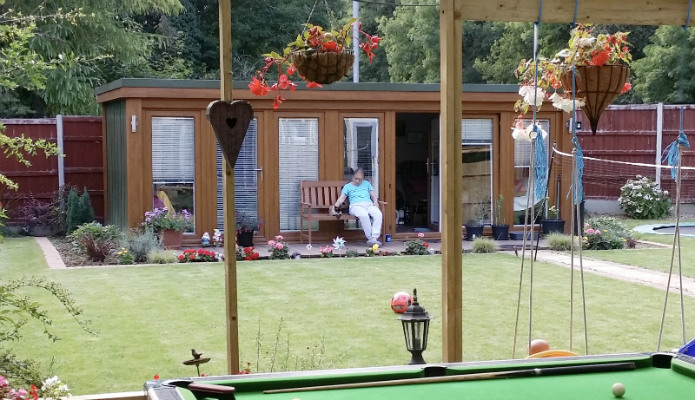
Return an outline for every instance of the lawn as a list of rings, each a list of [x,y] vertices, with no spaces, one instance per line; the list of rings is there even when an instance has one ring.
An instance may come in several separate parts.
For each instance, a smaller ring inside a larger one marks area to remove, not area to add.
[[[36,243],[30,238],[9,239],[2,245],[1,282],[27,274],[42,275],[69,288],[99,333],[96,337],[84,332],[41,292],[31,292],[32,298],[43,302],[51,312],[59,342],[49,343],[41,334],[40,326],[29,326],[20,342],[9,344],[16,354],[37,360],[47,367],[54,356],[53,371],[71,386],[73,395],[138,390],[152,376],[175,377],[195,375],[195,367],[181,365],[193,347],[212,360],[200,368],[205,375],[226,373],[224,266],[220,263],[188,264],[48,270]],[[429,348],[423,355],[428,362],[441,362],[441,258],[437,256],[388,257],[239,262],[238,283],[241,361],[254,371],[405,364],[410,355],[405,351],[400,323],[389,307],[389,299],[395,291],[418,289],[420,303],[433,315]],[[463,254],[463,344],[465,361],[512,358],[519,280],[520,258],[504,254]],[[660,290],[586,274],[589,354],[656,350],[664,296]],[[564,268],[535,262],[532,337],[543,337],[556,349],[569,349],[569,272]],[[669,305],[662,350],[681,345],[679,306],[673,301]],[[516,356],[523,358],[528,337],[528,274],[524,279]],[[584,353],[580,287],[575,284],[574,351]],[[686,298],[687,322],[695,318],[695,299]],[[687,338],[695,338],[695,329],[690,322]]]

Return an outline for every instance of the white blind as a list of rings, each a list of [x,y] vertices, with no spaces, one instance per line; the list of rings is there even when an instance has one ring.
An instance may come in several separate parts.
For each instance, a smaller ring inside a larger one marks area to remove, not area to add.
[[[193,183],[195,174],[194,143],[194,118],[182,117],[152,117],[152,164],[153,184],[189,183]]]
[[[491,144],[493,135],[493,125],[491,119],[462,119],[462,144]]]
[[[254,118],[250,123],[248,128],[234,169],[235,183],[235,207],[237,212],[254,217],[258,217],[257,185],[258,187],[257,174],[257,119]],[[223,169],[223,164],[224,158],[218,141],[216,154],[217,164],[217,225],[218,229],[223,230],[224,220],[223,208],[224,204]]]
[[[378,154],[378,124],[379,120],[376,118],[346,118],[344,121],[345,128],[344,143],[344,174],[346,179],[352,179],[352,173],[359,167],[364,168],[365,172],[365,179],[369,181],[377,192],[379,187]]]
[[[279,118],[279,136],[278,140],[279,152],[279,197],[280,231],[294,231],[299,230],[299,217],[300,211],[299,207],[300,195],[299,190],[300,180],[318,180],[318,119],[313,118],[301,119]],[[266,232],[266,235],[272,236],[276,233]]]

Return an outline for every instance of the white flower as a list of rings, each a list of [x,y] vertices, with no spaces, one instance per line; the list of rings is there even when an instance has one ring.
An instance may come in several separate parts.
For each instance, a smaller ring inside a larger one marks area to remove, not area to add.
[[[588,48],[593,46],[596,39],[595,37],[589,37],[587,38],[581,38],[577,40],[577,44],[579,47]]]
[[[562,97],[559,93],[555,93],[549,97],[552,102],[552,106],[563,111],[569,113],[575,110],[581,109],[585,104],[585,98],[574,98],[576,99]]]
[[[520,118],[516,123],[514,128],[512,128],[512,135],[513,139],[517,140],[521,140],[530,142],[535,136],[535,132],[533,132],[533,123],[527,127],[525,127],[523,122]],[[538,127],[544,139],[548,137],[547,132],[543,130],[539,125]]]
[[[523,96],[525,104],[534,105],[535,100],[535,107],[540,107],[542,104],[545,97],[545,92],[542,88],[538,87],[534,88],[535,87],[529,85],[525,85],[520,87],[519,91],[519,95]]]
[[[306,247],[307,250],[311,250],[312,249],[312,245],[311,244],[307,244]]]

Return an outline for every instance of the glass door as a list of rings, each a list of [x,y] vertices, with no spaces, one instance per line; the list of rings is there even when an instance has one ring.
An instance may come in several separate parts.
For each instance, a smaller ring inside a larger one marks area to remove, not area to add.
[[[484,225],[492,223],[492,198],[493,182],[492,143],[493,123],[491,119],[462,119],[462,156],[463,168],[462,223],[470,225]]]

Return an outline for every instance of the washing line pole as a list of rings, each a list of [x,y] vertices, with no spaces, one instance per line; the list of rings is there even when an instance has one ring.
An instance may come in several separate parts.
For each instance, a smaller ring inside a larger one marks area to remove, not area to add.
[[[359,72],[359,57],[360,53],[359,48],[359,28],[358,23],[352,25],[353,33],[353,41],[352,41],[354,57],[353,68],[353,82],[356,83],[360,81]],[[353,0],[353,18],[359,18],[359,0]]]

